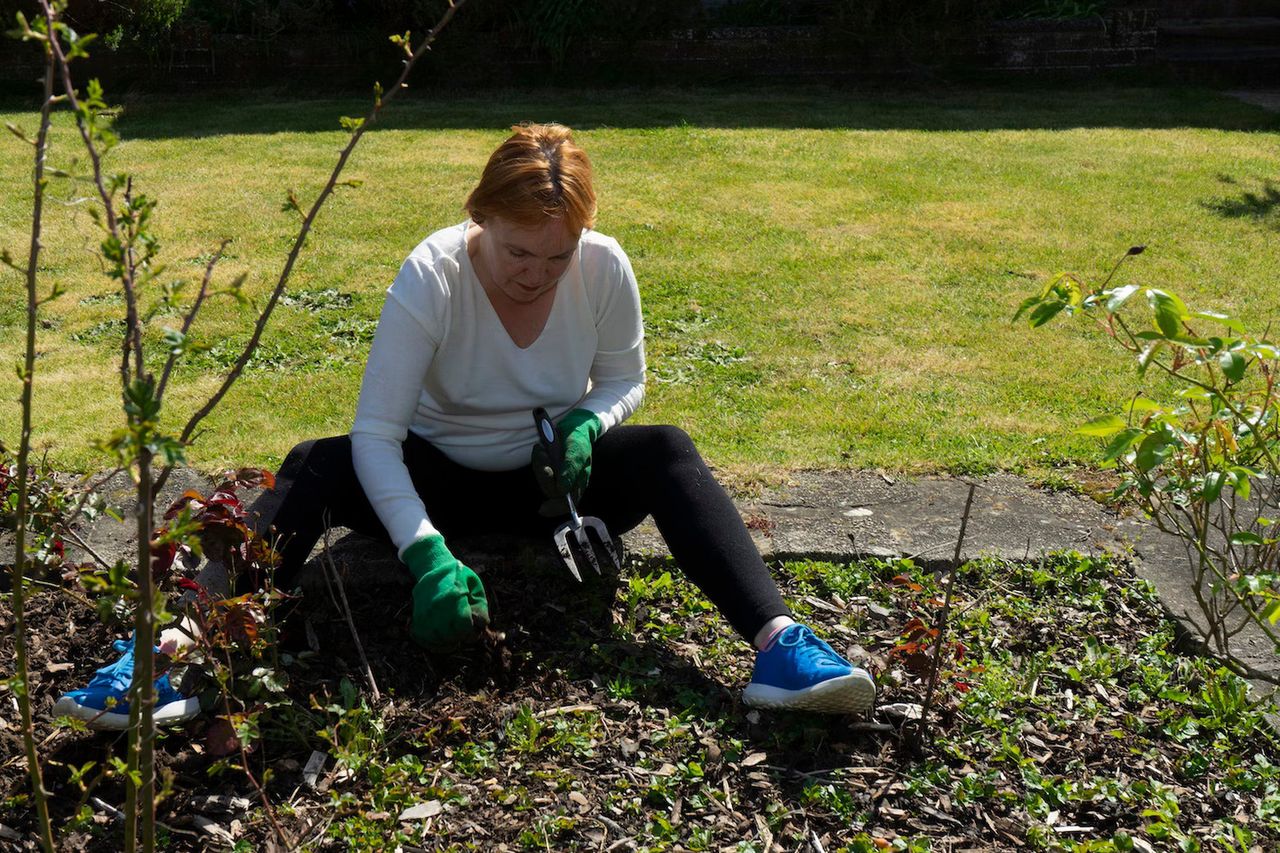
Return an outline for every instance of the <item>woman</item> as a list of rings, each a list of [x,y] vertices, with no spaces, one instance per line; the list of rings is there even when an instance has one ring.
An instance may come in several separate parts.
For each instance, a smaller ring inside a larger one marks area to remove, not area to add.
[[[840,712],[865,712],[874,700],[874,682],[792,618],[734,506],[684,432],[672,426],[623,426],[643,398],[645,366],[639,292],[630,263],[617,242],[592,230],[596,211],[591,165],[567,128],[555,125],[521,125],[492,155],[466,205],[469,220],[434,233],[412,251],[389,289],[369,357],[351,435],[300,444],[286,458],[273,489],[254,505],[258,531],[273,530],[285,540],[277,584],[287,589],[328,522],[391,540],[414,579],[411,637],[428,650],[448,649],[473,638],[490,617],[484,586],[450,551],[446,541],[456,536],[497,531],[548,536],[559,520],[543,514],[572,493],[582,513],[600,518],[615,535],[631,529],[650,513],[677,563],[759,654],[743,700],[749,705]],[[54,712],[75,715],[99,727],[124,727],[128,711],[124,693],[132,673],[132,649],[120,642],[124,658],[99,672],[90,686],[59,699]],[[551,477],[537,451],[531,411],[539,406],[550,411],[565,446],[565,463],[558,477]],[[162,677],[156,718],[180,722],[196,712]]]

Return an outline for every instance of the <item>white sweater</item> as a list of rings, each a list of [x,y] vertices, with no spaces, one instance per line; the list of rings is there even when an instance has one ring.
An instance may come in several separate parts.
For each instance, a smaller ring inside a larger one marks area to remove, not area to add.
[[[605,431],[632,415],[643,398],[645,366],[639,292],[630,261],[614,239],[585,230],[572,260],[555,289],[553,306],[541,335],[525,350],[514,345],[476,275],[466,249],[467,222],[433,233],[411,252],[388,291],[366,367],[351,435],[355,469],[364,492],[400,553],[420,538],[436,532],[403,464],[402,444],[410,429],[462,466],[485,471],[512,470],[528,464],[536,438],[531,411],[541,405],[557,420],[571,409],[585,408],[598,416]]]

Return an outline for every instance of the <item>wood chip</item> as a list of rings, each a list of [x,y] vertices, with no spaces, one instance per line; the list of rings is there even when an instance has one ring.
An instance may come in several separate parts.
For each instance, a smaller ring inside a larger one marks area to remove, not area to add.
[[[564,706],[543,710],[534,714],[535,719],[543,719],[561,714],[584,713],[598,711],[598,706],[591,704],[577,704]]]
[[[766,853],[773,847],[773,836],[763,816],[757,814],[754,816],[757,829]]]
[[[320,772],[323,768],[328,757],[326,753],[319,751],[313,751],[303,769],[303,780],[307,787],[315,789],[317,781]]]
[[[196,827],[199,831],[211,837],[219,839],[230,845],[234,843],[235,839],[228,829],[212,820],[201,815],[193,815],[191,819],[192,825]]]
[[[427,819],[439,815],[442,811],[442,803],[438,800],[431,800],[409,807],[400,813],[398,820],[402,822]]]

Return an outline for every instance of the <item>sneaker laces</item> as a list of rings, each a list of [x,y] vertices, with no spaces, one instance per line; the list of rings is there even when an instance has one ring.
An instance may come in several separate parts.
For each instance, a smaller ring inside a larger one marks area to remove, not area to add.
[[[778,640],[779,645],[796,648],[797,652],[810,664],[827,664],[848,667],[849,663],[825,642],[815,634],[806,626],[799,623],[796,630],[785,632]]]

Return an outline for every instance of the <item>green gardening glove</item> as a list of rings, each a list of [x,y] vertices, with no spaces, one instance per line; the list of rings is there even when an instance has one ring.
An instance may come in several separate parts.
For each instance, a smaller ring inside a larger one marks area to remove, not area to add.
[[[542,507],[543,514],[557,515],[567,513],[567,504],[563,499],[566,494],[571,494],[575,501],[579,500],[589,481],[592,461],[592,446],[603,430],[600,420],[594,413],[584,409],[573,409],[561,418],[556,427],[564,447],[564,460],[557,478],[548,455],[540,443],[535,443],[531,452],[531,463],[535,477],[543,492],[549,499]]]
[[[448,651],[475,637],[476,633],[489,623],[488,603],[482,583],[472,570],[458,561],[446,546],[441,535],[433,534],[417,541],[406,549],[402,557],[416,581],[412,593],[413,608],[410,632],[415,642],[431,651]]]

